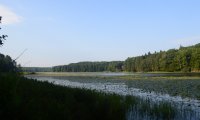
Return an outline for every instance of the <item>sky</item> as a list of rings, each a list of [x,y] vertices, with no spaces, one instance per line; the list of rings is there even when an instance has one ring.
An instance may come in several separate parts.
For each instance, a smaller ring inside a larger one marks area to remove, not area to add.
[[[0,53],[9,55],[14,59],[18,57],[24,50],[26,50],[20,58],[16,60],[18,64],[27,67],[39,66],[40,67],[47,67],[72,63],[83,61],[103,61],[124,60],[127,58],[142,55],[148,52],[152,52],[174,48],[179,48],[180,45],[187,46],[200,43],[200,1],[198,0],[0,0],[0,14],[3,18],[2,21],[0,34],[6,34],[9,36],[5,42],[4,46],[0,47]]]

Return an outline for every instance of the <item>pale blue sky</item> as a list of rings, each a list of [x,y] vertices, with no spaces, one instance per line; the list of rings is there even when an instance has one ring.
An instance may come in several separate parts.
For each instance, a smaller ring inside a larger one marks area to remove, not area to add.
[[[144,54],[150,51],[151,52],[173,48],[178,48],[180,44],[185,46],[195,44],[200,42],[200,0],[0,0],[0,13],[4,18],[4,24],[2,27],[1,33],[5,33],[9,35],[9,37],[4,46],[0,50],[1,53],[8,54],[15,59],[24,49],[28,49],[21,58],[16,61],[24,66],[51,66],[83,61],[100,61],[123,60],[127,58]]]

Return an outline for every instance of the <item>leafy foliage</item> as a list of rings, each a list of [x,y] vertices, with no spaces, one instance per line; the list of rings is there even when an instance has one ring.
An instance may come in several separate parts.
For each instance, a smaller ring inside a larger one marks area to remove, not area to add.
[[[6,35],[0,35],[0,46],[4,45],[3,44],[3,41],[7,39],[5,38],[9,36]],[[0,22],[1,24],[2,17],[1,15],[0,18]],[[0,27],[0,29],[1,29],[1,28]]]
[[[197,45],[186,47],[181,47],[178,49],[171,49],[167,51],[161,51],[157,53],[156,52],[152,54],[150,53],[141,56],[129,58],[125,60],[125,71],[132,72],[140,72],[159,71],[166,71],[171,72],[178,71],[187,72],[196,71],[200,71],[200,44],[195,44]]]
[[[121,61],[113,61],[111,62],[86,62],[72,63],[68,65],[55,66],[52,68],[54,72],[95,72],[110,71],[114,72],[117,71],[122,71],[123,69],[123,62]]]
[[[18,68],[16,66],[16,62],[13,60],[12,59],[10,56],[6,55],[6,56],[2,54],[0,54],[0,72],[17,72],[18,70]]]

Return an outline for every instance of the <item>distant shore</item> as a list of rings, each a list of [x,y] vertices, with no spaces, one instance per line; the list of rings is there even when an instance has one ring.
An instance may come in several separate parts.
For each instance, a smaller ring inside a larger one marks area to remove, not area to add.
[[[146,73],[139,72],[135,73],[127,72],[37,72],[33,73],[26,73],[23,75],[27,76],[28,75],[41,76],[58,76],[75,77],[89,77],[94,78],[111,79],[122,79],[127,80],[144,79],[184,79],[199,79],[200,81],[200,73],[198,72],[187,73],[177,72],[144,72]]]

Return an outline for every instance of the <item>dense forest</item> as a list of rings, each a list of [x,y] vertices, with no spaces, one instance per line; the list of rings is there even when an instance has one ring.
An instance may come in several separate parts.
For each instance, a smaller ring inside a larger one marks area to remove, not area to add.
[[[171,49],[167,51],[163,51],[152,53],[148,53],[144,55],[140,56],[127,58],[125,61],[121,61],[103,62],[85,62],[73,63],[68,65],[54,66],[52,69],[53,72],[100,72],[105,71],[118,72],[122,71],[131,72],[154,72],[156,71],[173,72],[179,71],[184,72],[199,72],[200,70],[200,43],[193,46],[184,47],[182,46],[181,45],[179,49]]]
[[[52,68],[50,67],[22,67],[23,72],[52,72]]]
[[[141,56],[129,58],[125,60],[125,71],[132,72],[141,72],[158,71],[162,71],[173,72],[177,71],[188,72],[195,72],[200,71],[200,43],[193,46],[185,47],[180,46],[180,48],[178,49],[171,49],[167,51],[162,51],[153,53],[153,54],[149,52],[150,53]]]
[[[98,72],[109,71],[113,72],[118,71],[123,71],[124,62],[120,61],[114,61],[110,62],[86,62],[72,63],[68,65],[55,66],[52,68],[54,72]]]

